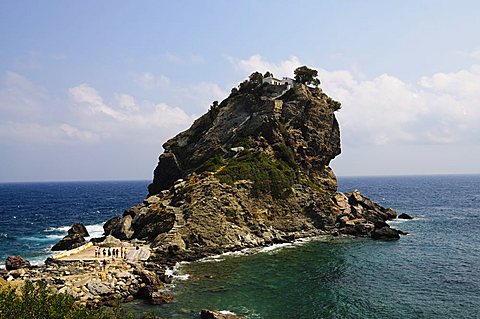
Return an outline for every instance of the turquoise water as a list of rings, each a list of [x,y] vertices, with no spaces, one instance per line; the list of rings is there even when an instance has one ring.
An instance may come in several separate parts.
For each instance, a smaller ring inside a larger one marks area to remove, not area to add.
[[[393,226],[411,233],[397,241],[376,241],[365,239],[328,239],[310,242],[246,256],[228,256],[209,262],[199,262],[180,266],[179,273],[189,275],[188,280],[177,280],[173,289],[176,299],[174,304],[147,308],[169,318],[192,318],[192,314],[206,307],[230,311],[248,318],[480,318],[480,247],[479,243],[480,233],[480,176],[438,176],[440,177],[350,178],[340,179],[340,189],[345,190],[358,189],[385,205],[394,207],[400,212],[408,212],[416,217],[413,221],[392,222]]]

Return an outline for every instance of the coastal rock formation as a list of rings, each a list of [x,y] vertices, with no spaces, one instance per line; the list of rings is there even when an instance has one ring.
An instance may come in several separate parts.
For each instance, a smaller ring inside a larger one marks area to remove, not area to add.
[[[86,228],[83,224],[76,223],[67,231],[67,235],[54,245],[51,249],[53,251],[60,251],[73,249],[81,246],[86,243],[85,237],[90,236]]]
[[[58,251],[74,249],[83,245],[87,242],[86,241],[84,237],[78,234],[74,234],[72,235],[68,235],[63,238],[58,242],[50,249],[53,251]]]
[[[29,261],[21,257],[22,256],[14,255],[16,256],[11,256],[7,257],[5,264],[5,266],[6,270],[10,271],[11,270],[16,270],[18,269],[30,267],[31,265]]]
[[[163,144],[164,151],[154,172],[153,182],[149,186],[149,196],[141,203],[125,211],[123,216],[111,219],[104,226],[105,233],[121,239],[143,239],[152,244],[157,262],[171,262],[175,260],[194,260],[208,255],[222,252],[291,241],[297,238],[326,234],[340,234],[378,238],[393,238],[386,221],[397,216],[393,210],[384,208],[355,191],[347,194],[336,193],[337,187],[336,177],[329,166],[330,161],[340,153],[340,131],[334,112],[340,108],[340,104],[324,94],[320,88],[307,86],[301,83],[285,87],[263,83],[261,74],[255,73],[220,103],[214,102],[207,113],[195,121],[191,127]]]
[[[386,221],[396,218],[396,213],[394,210],[385,208],[367,198],[357,190],[350,193],[337,193],[333,198],[333,200],[340,210],[340,214],[337,215],[337,228],[344,234],[359,236],[368,236],[376,239],[395,238],[399,238],[398,233],[385,231],[377,232],[377,230],[385,228],[390,229]]]
[[[83,224],[79,223],[75,223],[68,231],[68,235],[76,235],[74,234],[84,237],[88,237],[90,236],[86,228]]]

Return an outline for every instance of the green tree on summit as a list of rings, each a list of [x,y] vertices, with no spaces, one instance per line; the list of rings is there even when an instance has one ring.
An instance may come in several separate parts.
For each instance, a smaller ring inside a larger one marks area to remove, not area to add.
[[[249,77],[249,82],[255,85],[258,85],[263,83],[263,79],[264,77],[261,73],[257,72],[253,72]]]
[[[294,72],[295,76],[295,80],[296,82],[308,85],[312,85],[316,87],[320,86],[320,81],[317,77],[318,75],[318,71],[313,69],[311,69],[305,66],[302,66],[297,68]]]

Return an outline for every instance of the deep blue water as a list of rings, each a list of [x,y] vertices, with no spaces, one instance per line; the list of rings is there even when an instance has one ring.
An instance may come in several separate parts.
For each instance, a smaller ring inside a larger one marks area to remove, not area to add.
[[[16,183],[0,184],[0,258],[2,266],[7,256],[15,254],[19,254],[36,264],[45,260],[49,253],[49,248],[66,234],[67,229],[74,223],[79,222],[85,224],[93,237],[101,236],[103,231],[102,225],[108,218],[122,214],[124,209],[139,203],[147,193],[148,181],[130,181],[126,182],[70,182]]]
[[[173,304],[153,307],[137,306],[142,311],[154,310],[158,315],[170,318],[190,318],[202,308],[208,307],[230,311],[253,318],[480,318],[480,175],[470,176],[440,176],[339,178],[339,187],[343,192],[357,189],[383,205],[415,216],[413,221],[393,222],[392,226],[410,233],[397,241],[375,241],[367,239],[342,239],[313,241],[249,255],[224,256],[213,261],[180,265],[179,274],[188,275],[188,280],[176,280],[173,290],[176,300]],[[27,257],[43,257],[47,249],[67,230],[59,226],[68,226],[77,221],[90,225],[97,225],[113,215],[121,214],[123,209],[137,203],[145,197],[147,182],[102,182],[96,183],[0,184],[0,256],[4,259],[7,255],[19,253]]]

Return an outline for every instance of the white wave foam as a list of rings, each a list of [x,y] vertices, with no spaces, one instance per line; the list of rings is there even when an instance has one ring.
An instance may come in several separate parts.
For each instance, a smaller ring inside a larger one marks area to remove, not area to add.
[[[295,244],[293,243],[283,243],[281,244],[277,244],[269,246],[264,247],[259,250],[259,252],[263,253],[267,253],[272,252],[279,249],[285,248],[289,246],[293,246]]]
[[[50,252],[50,253],[43,255],[34,257],[27,259],[30,261],[31,265],[34,265],[39,266],[44,264],[45,260],[53,255],[54,254]]]
[[[245,256],[253,253],[254,248],[245,248],[245,249],[237,251],[233,251],[227,252],[221,254],[205,257],[195,262],[203,263],[201,262],[220,262],[226,259],[223,257],[232,256],[236,257]]]
[[[61,226],[59,227],[50,227],[44,230],[44,232],[56,232],[67,233],[71,226]]]
[[[326,235],[320,235],[318,236],[301,238],[296,240],[292,242],[285,243],[275,244],[269,246],[261,247],[247,248],[237,251],[226,252],[218,255],[209,256],[201,259],[195,262],[219,262],[224,261],[225,257],[230,256],[237,257],[246,256],[258,253],[263,253],[274,254],[283,249],[287,249],[297,247],[295,246],[300,246],[312,241],[328,241],[330,237]]]
[[[392,220],[387,220],[386,223],[390,225],[391,224],[399,224],[403,223],[407,221],[406,219],[394,219]]]
[[[55,235],[51,234],[53,235],[46,235],[45,238],[47,238],[49,240],[61,239],[65,236],[64,235],[56,234]]]
[[[173,284],[176,280],[180,280],[182,281],[186,280],[191,276],[188,274],[182,273],[181,270],[181,265],[185,263],[179,263],[177,262],[173,268],[167,268],[165,271],[165,275],[170,276],[173,278]]]
[[[25,258],[29,261],[31,265],[38,266],[40,266],[44,264],[45,260],[53,255],[53,252],[50,251],[50,249],[45,249],[41,251],[44,253],[36,256],[26,256]],[[4,264],[0,264],[0,269],[5,269],[5,265]]]
[[[87,225],[85,226],[90,236],[88,239],[91,238],[103,237],[102,236],[104,232],[104,231],[103,227],[104,223],[100,223],[100,224]]]
[[[235,313],[228,310],[220,310],[219,312],[224,315],[231,315],[236,316],[236,315]]]
[[[101,237],[102,236],[104,231],[103,228],[104,223],[98,223],[100,224],[85,225],[86,228],[90,236],[86,238],[87,240],[91,238]],[[59,238],[61,238],[66,235],[71,226],[61,226],[57,227],[50,227],[44,230],[44,232],[58,233],[60,234],[51,235],[47,235],[47,237],[57,238],[56,236],[60,236]]]
[[[386,221],[388,225],[389,224],[400,224],[400,223],[416,221],[422,220],[426,220],[426,218],[419,216],[415,216],[414,218],[410,219],[400,219],[398,218],[391,220]]]
[[[61,235],[58,235],[54,234],[56,235],[37,236],[23,237],[20,239],[23,240],[33,242],[52,242],[57,241],[65,236]]]

